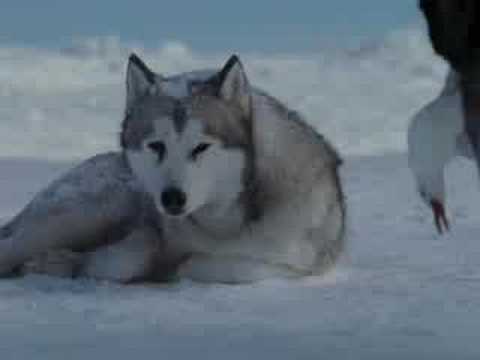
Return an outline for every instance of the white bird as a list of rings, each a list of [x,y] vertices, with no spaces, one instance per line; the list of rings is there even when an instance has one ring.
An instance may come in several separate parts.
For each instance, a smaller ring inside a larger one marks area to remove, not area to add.
[[[408,157],[409,165],[414,175],[419,193],[424,202],[432,209],[435,223],[439,233],[449,229],[449,223],[445,210],[445,189],[444,170],[449,161],[457,156],[461,156],[473,159],[473,152],[467,135],[464,128],[464,114],[458,76],[452,69],[447,78],[443,89],[439,96],[424,107],[413,117],[408,130]]]

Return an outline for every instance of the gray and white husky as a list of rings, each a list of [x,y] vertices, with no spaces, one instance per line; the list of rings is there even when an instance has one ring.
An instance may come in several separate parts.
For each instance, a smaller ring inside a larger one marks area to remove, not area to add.
[[[0,271],[4,274],[20,271],[33,271],[72,276],[78,275],[126,282],[143,279],[166,279],[173,275],[209,282],[247,282],[273,277],[294,277],[322,272],[334,264],[344,247],[345,225],[345,206],[338,171],[341,160],[332,146],[297,114],[269,95],[251,86],[238,57],[232,56],[220,71],[201,71],[165,78],[151,71],[134,53],[128,63],[126,109],[121,134],[121,152],[99,155],[84,162],[40,192],[25,209],[0,230]]]

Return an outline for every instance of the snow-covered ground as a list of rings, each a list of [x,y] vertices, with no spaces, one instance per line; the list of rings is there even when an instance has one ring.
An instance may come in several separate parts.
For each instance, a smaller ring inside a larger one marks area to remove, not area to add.
[[[473,165],[460,160],[448,170],[451,213],[453,220],[452,234],[444,237],[436,236],[429,212],[416,197],[405,157],[400,155],[386,155],[375,157],[348,157],[343,174],[350,207],[349,251],[338,268],[324,278],[314,277],[298,281],[270,281],[243,286],[201,285],[185,281],[171,285],[145,285],[125,286],[82,280],[73,281],[37,276],[0,281],[0,359],[79,359],[105,357],[124,359],[153,357],[179,359],[194,357],[213,359],[275,358],[280,359],[478,359],[480,355],[478,336],[480,328],[480,210]],[[27,161],[1,160],[0,165],[0,207],[3,215],[20,207],[32,193],[69,165]]]
[[[270,281],[243,286],[202,285],[184,281],[170,285],[144,285],[126,286],[82,280],[73,281],[39,276],[0,280],[0,359],[61,359],[112,358],[117,360],[136,358],[183,359],[187,358],[224,359],[268,358],[283,359],[480,359],[480,303],[480,195],[473,165],[459,160],[447,169],[449,202],[453,231],[445,237],[436,236],[430,213],[417,198],[405,156],[405,132],[409,117],[440,90],[446,66],[433,57],[425,37],[418,28],[391,35],[384,43],[360,49],[299,56],[270,56],[247,54],[245,62],[253,80],[301,111],[347,155],[343,174],[349,207],[348,253],[336,270],[326,276],[293,281]],[[72,158],[80,158],[113,148],[123,103],[123,67],[128,51],[117,41],[103,39],[57,52],[29,49],[0,47],[0,219],[6,220],[23,206],[35,192],[72,165]],[[169,73],[219,64],[227,57],[224,53],[210,56],[193,54],[178,43],[159,50],[141,50],[148,60],[155,59],[153,68]]]

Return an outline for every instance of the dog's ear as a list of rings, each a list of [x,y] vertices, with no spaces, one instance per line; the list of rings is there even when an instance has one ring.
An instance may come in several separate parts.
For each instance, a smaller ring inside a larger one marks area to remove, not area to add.
[[[144,62],[134,53],[132,53],[129,58],[127,67],[126,86],[126,106],[127,110],[141,97],[145,95],[149,91],[153,91],[156,89],[155,80],[156,76],[154,72],[150,70]]]
[[[236,55],[232,55],[221,70],[211,79],[213,87],[214,87],[215,95],[227,101],[239,105],[245,114],[249,114],[251,106],[251,91],[249,83],[241,61]]]

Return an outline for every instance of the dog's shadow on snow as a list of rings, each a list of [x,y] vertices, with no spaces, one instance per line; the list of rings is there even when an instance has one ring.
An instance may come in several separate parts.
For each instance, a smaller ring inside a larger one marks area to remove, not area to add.
[[[148,294],[161,296],[162,294],[177,295],[184,293],[194,293],[198,295],[202,293],[216,292],[240,294],[246,290],[261,293],[263,289],[277,289],[283,291],[287,288],[294,291],[305,287],[316,288],[328,288],[347,281],[351,275],[348,266],[340,265],[337,269],[330,270],[327,274],[311,276],[295,279],[271,279],[248,283],[231,284],[219,283],[205,283],[197,282],[186,279],[180,279],[165,283],[141,282],[129,284],[123,284],[107,281],[84,278],[71,279],[38,274],[29,274],[25,276],[0,280],[0,297],[16,297],[31,296],[32,292],[38,295],[89,295],[94,294],[99,296],[106,295],[112,296],[138,293],[140,297]]]

